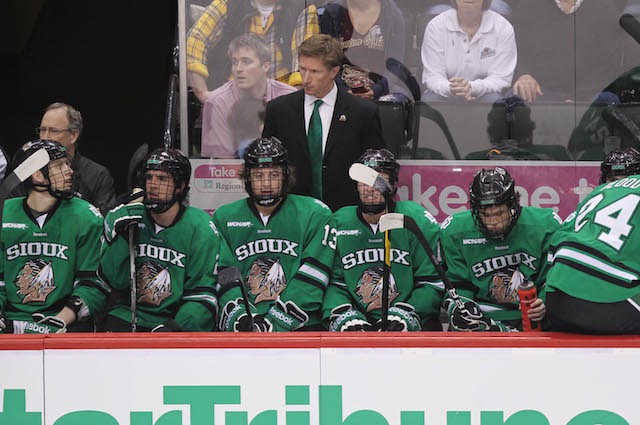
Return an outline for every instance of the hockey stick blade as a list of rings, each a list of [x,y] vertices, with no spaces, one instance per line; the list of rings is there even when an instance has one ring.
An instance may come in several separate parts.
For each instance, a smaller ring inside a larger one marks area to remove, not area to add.
[[[127,177],[127,188],[131,190],[134,182],[135,175],[141,164],[147,156],[149,152],[149,145],[146,143],[139,147],[134,153],[130,160],[129,165]]]
[[[401,229],[405,228],[404,219],[405,219],[405,215],[398,213],[389,213],[381,216],[379,223],[379,230],[383,232],[396,229]]]
[[[390,196],[393,190],[391,186],[385,179],[381,177],[377,171],[363,164],[355,163],[350,166],[349,175],[352,180],[359,182],[372,187],[379,191],[386,199]]]
[[[3,209],[5,201],[19,184],[23,182],[31,176],[32,174],[46,166],[50,162],[50,158],[46,149],[42,148],[35,152],[26,159],[11,173],[4,179],[0,185],[0,222],[2,222]]]
[[[6,177],[0,186],[0,199],[5,200],[9,195],[17,186],[28,178],[34,173],[48,164],[50,160],[49,155],[45,149],[41,148],[30,156],[24,161],[11,173]]]
[[[254,323],[248,299],[248,296],[244,282],[239,270],[235,267],[226,267],[218,272],[218,282],[222,288],[227,287],[231,285],[239,285],[241,290],[243,301],[244,306],[249,318],[250,328],[254,332]]]
[[[415,77],[408,69],[403,63],[394,58],[388,58],[385,64],[388,71],[399,79],[409,90],[415,102],[421,101],[421,90],[419,85]]]

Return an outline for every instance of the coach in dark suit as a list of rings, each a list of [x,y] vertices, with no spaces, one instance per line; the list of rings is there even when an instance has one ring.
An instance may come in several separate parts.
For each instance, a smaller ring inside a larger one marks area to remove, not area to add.
[[[338,41],[326,35],[315,35],[301,44],[298,50],[300,71],[304,90],[277,98],[267,104],[263,137],[275,136],[282,141],[288,152],[289,160],[295,168],[296,184],[291,190],[295,193],[313,196],[322,200],[334,211],[343,206],[356,204],[357,199],[353,184],[348,175],[348,168],[367,148],[383,148],[380,123],[376,105],[337,88],[334,79],[339,71],[343,58],[342,49]]]

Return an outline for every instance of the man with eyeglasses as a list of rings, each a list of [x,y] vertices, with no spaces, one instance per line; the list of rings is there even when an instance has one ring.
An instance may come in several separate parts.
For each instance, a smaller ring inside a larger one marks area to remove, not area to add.
[[[104,215],[115,202],[115,195],[114,182],[110,172],[103,166],[80,154],[77,146],[79,137],[83,129],[83,121],[80,112],[68,104],[56,102],[46,108],[39,127],[36,128],[36,133],[40,139],[54,140],[63,145],[72,159],[71,165],[74,172],[73,188],[77,196],[95,205]]]

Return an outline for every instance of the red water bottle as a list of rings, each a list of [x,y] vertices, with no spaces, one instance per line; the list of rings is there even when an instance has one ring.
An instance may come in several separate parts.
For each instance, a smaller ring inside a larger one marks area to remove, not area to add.
[[[537,332],[541,331],[540,322],[530,320],[528,313],[530,306],[537,298],[537,291],[533,282],[525,279],[518,287],[518,294],[520,301],[520,305],[522,317],[523,329],[524,332]]]

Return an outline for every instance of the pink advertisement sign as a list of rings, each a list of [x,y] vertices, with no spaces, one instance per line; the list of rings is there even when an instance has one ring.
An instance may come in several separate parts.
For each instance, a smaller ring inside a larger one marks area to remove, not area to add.
[[[516,181],[516,189],[520,194],[520,205],[552,208],[563,218],[573,212],[578,204],[597,184],[600,171],[598,162],[562,162],[516,161],[495,162],[477,161],[424,161],[400,160],[401,168],[397,198],[403,200],[411,200],[419,203],[426,208],[441,222],[449,215],[467,209],[469,203],[468,190],[474,174],[481,168],[491,168],[498,165],[507,169]],[[240,177],[241,160],[191,160],[193,172],[191,184],[190,203],[211,213],[219,206],[246,197],[243,181]]]
[[[497,163],[488,163],[484,161],[399,161],[401,165],[398,194],[399,199],[416,201],[426,208],[441,222],[451,214],[468,209],[469,205],[468,191],[474,175],[479,169],[500,166],[507,169],[516,182],[516,189],[520,194],[520,205],[551,208],[563,218],[573,212],[578,204],[597,184],[600,172],[598,162],[568,162],[508,161]]]

